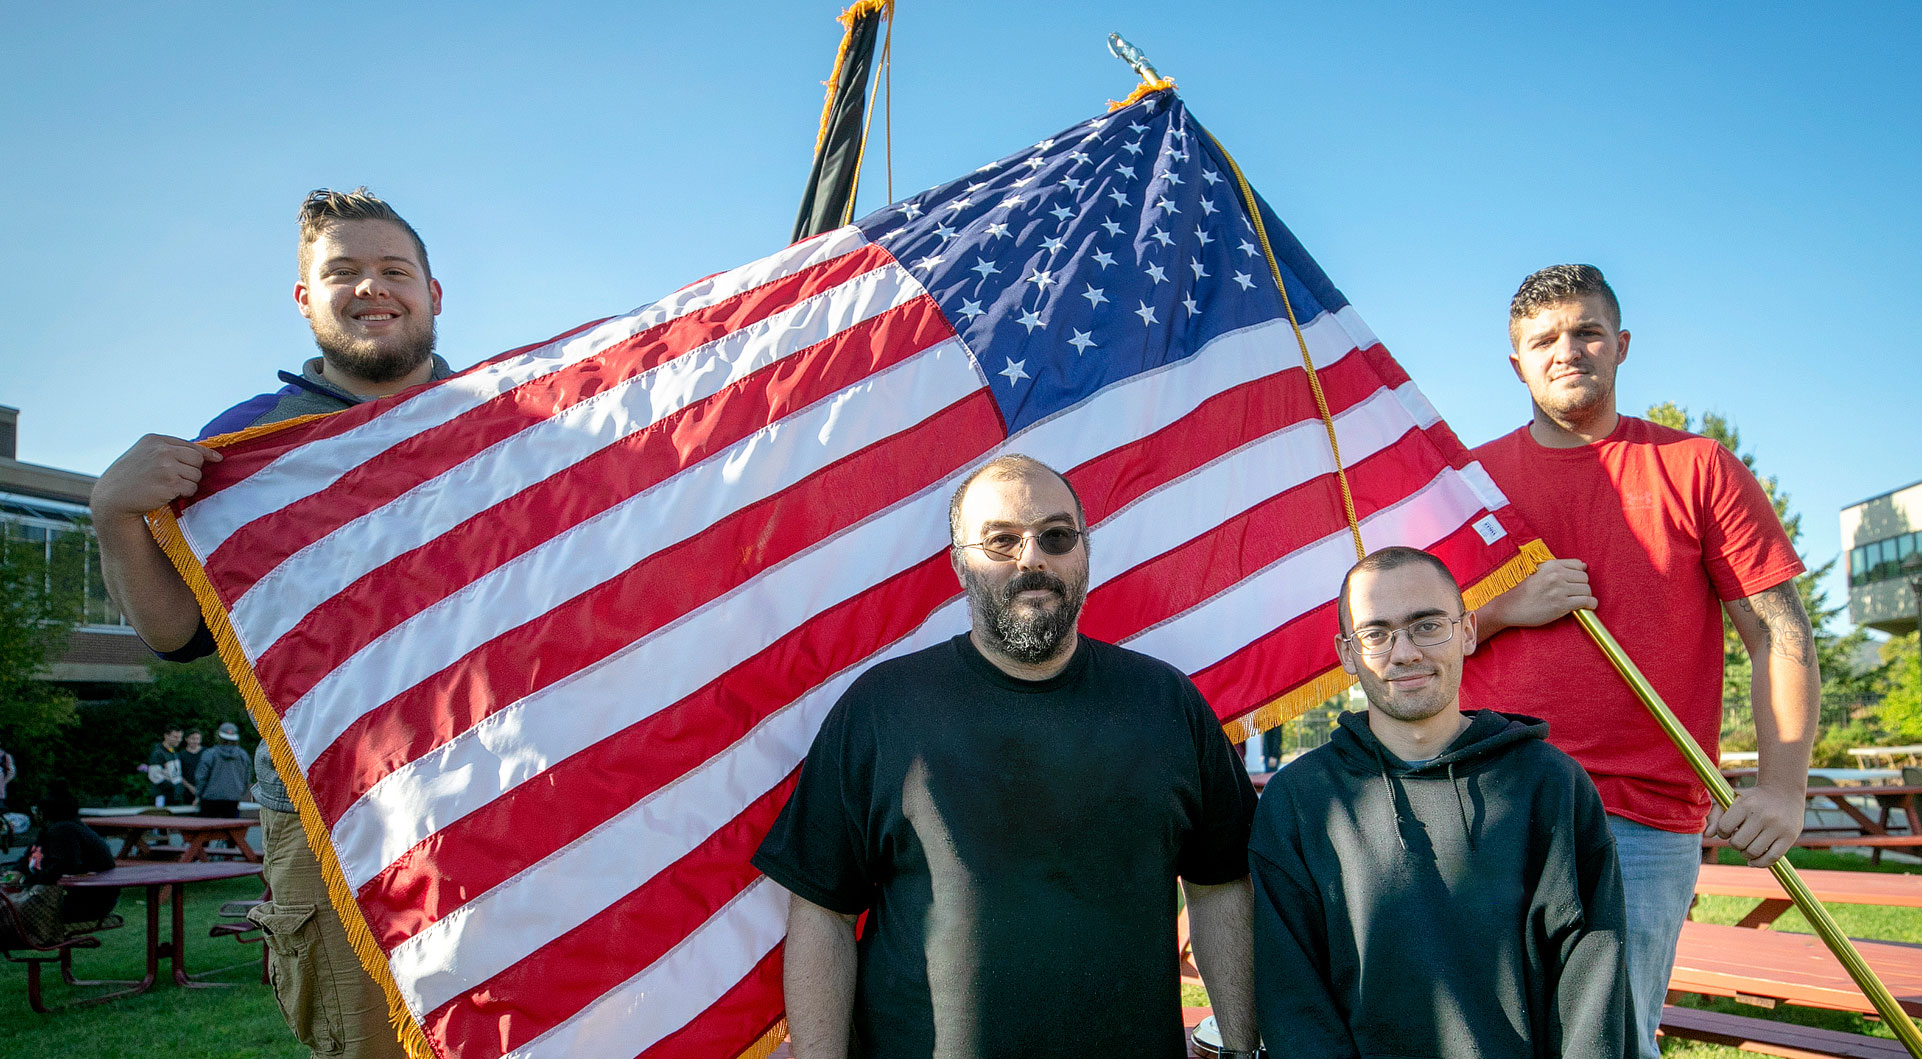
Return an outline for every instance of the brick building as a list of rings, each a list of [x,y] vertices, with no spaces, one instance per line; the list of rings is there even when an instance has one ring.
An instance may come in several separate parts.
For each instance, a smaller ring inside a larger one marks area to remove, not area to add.
[[[82,700],[111,697],[118,685],[151,680],[147,663],[152,656],[106,595],[97,564],[97,553],[88,519],[88,503],[93,476],[19,461],[16,457],[20,410],[0,405],[0,531],[12,545],[42,546],[50,557],[56,548],[79,546],[85,590],[78,621],[65,648],[47,668],[45,679],[70,687]],[[78,541],[68,535],[82,534]]]

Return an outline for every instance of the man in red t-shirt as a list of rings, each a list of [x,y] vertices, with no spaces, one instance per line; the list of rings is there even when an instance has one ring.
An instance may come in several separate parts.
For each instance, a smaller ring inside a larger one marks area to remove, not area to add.
[[[1549,740],[1583,765],[1599,788],[1617,844],[1629,917],[1628,956],[1643,1055],[1656,1056],[1654,1036],[1682,922],[1692,897],[1702,831],[1724,836],[1755,865],[1770,864],[1795,843],[1802,827],[1807,769],[1820,701],[1812,628],[1793,582],[1804,569],[1761,486],[1741,462],[1718,442],[1617,413],[1614,380],[1630,346],[1615,294],[1592,265],[1561,265],[1526,278],[1510,306],[1511,363],[1533,401],[1532,422],[1473,451],[1518,513],[1558,558],[1476,612],[1483,643],[1464,670],[1463,705],[1542,717],[1550,723]],[[1722,612],[1726,609],[1754,664],[1751,690],[1760,759],[1758,782],[1719,813],[1677,749],[1569,614],[1581,607],[1593,608],[1697,741],[1713,753],[1718,743],[1722,705]]]

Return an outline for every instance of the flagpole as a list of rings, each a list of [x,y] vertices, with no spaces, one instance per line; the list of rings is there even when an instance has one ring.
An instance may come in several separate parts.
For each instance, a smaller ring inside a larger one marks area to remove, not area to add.
[[[1769,870],[1912,1056],[1922,1059],[1922,1034],[1816,897],[1809,891],[1785,856],[1772,863]],[[1577,609],[1573,614],[1688,761],[1719,807],[1728,808],[1735,795],[1715,764],[1685,728],[1591,609]]]

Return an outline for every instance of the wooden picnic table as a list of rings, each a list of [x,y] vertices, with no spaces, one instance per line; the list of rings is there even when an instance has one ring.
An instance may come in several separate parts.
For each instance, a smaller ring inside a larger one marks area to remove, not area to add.
[[[1770,927],[1793,904],[1769,870],[1744,866],[1705,864],[1697,877],[1695,893],[1756,899],[1757,903],[1734,927],[1691,921],[1684,924],[1669,987],[1672,991],[1721,996],[1768,1008],[1788,1004],[1874,1014],[1874,1008],[1821,940],[1813,935],[1773,931]],[[1798,1056],[1907,1057],[1899,1042],[1769,1020],[1665,1005],[1662,1020],[1662,1033],[1773,1054]],[[1821,902],[1922,908],[1922,875],[1830,870],[1800,870],[1802,881]],[[1922,1015],[1922,947],[1882,941],[1855,941],[1858,950],[1907,1012]]]
[[[1893,907],[1922,908],[1922,875],[1846,870],[1798,869],[1798,875],[1816,898],[1826,904],[1869,904]],[[1695,885],[1695,893],[1756,899],[1758,904],[1738,922],[1737,927],[1766,929],[1793,904],[1769,869],[1735,865],[1703,864]]]
[[[156,861],[117,867],[106,872],[62,877],[59,886],[70,889],[141,886],[146,889],[146,962],[144,979],[136,981],[72,980],[71,985],[124,985],[128,988],[85,999],[85,1004],[142,994],[157,982],[160,957],[168,957],[174,981],[185,988],[224,984],[196,982],[185,967],[184,887],[190,883],[260,874],[261,866],[257,863],[221,862],[178,862]],[[171,898],[170,934],[164,941],[160,935],[159,908],[163,900]]]
[[[1876,1010],[1817,936],[1688,921],[1681,934],[1669,987],[1673,991],[1728,997],[1766,1008],[1783,1003],[1874,1015]],[[1899,943],[1857,940],[1854,946],[1904,1009],[1912,1015],[1922,1015],[1922,948]]]
[[[261,857],[246,840],[248,829],[259,825],[257,821],[240,817],[229,818],[151,814],[132,815],[86,818],[87,825],[104,836],[119,834],[123,842],[118,858],[129,860],[148,860],[171,858],[184,862],[201,862],[209,859],[208,844],[211,840],[224,838],[232,844],[239,857],[251,863],[258,863]],[[179,831],[186,842],[180,847],[152,846],[146,836],[151,831]]]

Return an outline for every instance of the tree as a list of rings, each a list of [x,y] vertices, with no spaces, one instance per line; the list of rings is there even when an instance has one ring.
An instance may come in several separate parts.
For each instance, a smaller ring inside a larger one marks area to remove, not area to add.
[[[1893,736],[1909,739],[1922,739],[1922,677],[1917,668],[1917,638],[1915,633],[1892,638],[1881,646],[1883,685],[1883,696],[1879,713],[1882,722]]]
[[[33,539],[26,534],[31,527],[0,523],[0,741],[12,752],[47,740],[75,719],[75,700],[70,692],[41,680],[47,661],[64,646],[79,615],[84,588],[84,533],[58,533],[51,538]]]
[[[1838,636],[1830,626],[1845,608],[1845,603],[1831,606],[1822,583],[1836,563],[1835,557],[1797,577],[1795,584],[1813,627],[1817,660],[1823,676],[1822,702],[1824,715],[1843,722],[1851,709],[1877,696],[1886,665],[1859,672],[1858,661],[1867,632],[1859,628]],[[1800,515],[1792,510],[1789,497],[1774,476],[1759,474],[1753,454],[1742,451],[1739,430],[1723,416],[1705,412],[1698,429],[1686,409],[1668,401],[1648,408],[1646,419],[1676,429],[1695,432],[1721,443],[1755,474],[1798,554],[1801,550]],[[1724,614],[1724,735],[1733,742],[1753,742],[1753,717],[1749,694],[1752,672],[1751,662],[1737,632]]]

